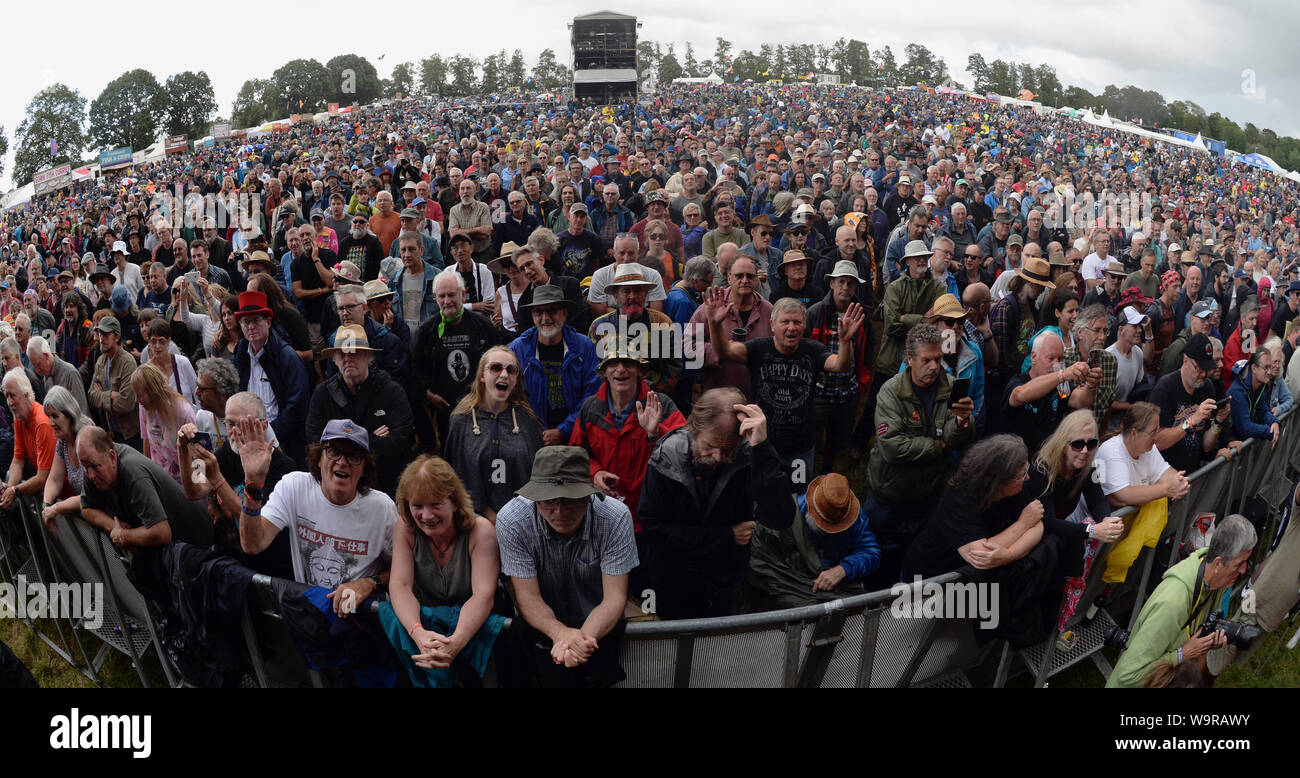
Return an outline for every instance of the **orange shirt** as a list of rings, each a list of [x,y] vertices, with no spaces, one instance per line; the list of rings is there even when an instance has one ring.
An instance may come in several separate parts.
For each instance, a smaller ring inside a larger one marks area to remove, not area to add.
[[[47,416],[39,403],[33,402],[28,423],[24,423],[20,418],[14,416],[14,426],[15,438],[13,459],[17,460],[32,461],[31,452],[35,454],[34,465],[37,470],[50,470],[55,456],[56,439]]]
[[[370,217],[369,223],[371,231],[378,237],[384,255],[388,256],[392,243],[400,235],[401,225],[399,213],[393,210],[386,218],[377,209]]]

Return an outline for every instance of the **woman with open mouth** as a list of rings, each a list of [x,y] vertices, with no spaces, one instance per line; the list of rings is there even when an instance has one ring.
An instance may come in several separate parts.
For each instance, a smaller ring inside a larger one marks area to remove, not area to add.
[[[500,507],[513,498],[515,490],[529,480],[534,454],[542,445],[541,424],[526,401],[518,360],[507,346],[495,346],[486,351],[478,364],[477,377],[470,391],[453,410],[443,453],[463,482],[479,512],[493,522]]]
[[[404,661],[417,685],[448,685],[458,682],[477,683],[468,671],[482,672],[495,630],[482,630],[492,609],[500,566],[494,524],[476,514],[467,492],[451,466],[441,458],[425,454],[405,468],[396,491],[400,520],[394,528],[392,573],[389,586],[393,613],[410,642],[395,634],[404,660],[407,650],[415,668],[452,672],[421,674]],[[380,613],[387,632],[393,625],[385,613]],[[476,651],[464,652],[471,643],[478,643]]]

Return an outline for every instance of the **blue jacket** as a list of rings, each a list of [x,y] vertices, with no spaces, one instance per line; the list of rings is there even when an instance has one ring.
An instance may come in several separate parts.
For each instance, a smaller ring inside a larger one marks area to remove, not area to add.
[[[1227,393],[1231,401],[1230,410],[1233,428],[1241,438],[1271,439],[1271,425],[1278,422],[1270,407],[1270,392],[1267,386],[1252,391],[1252,373],[1249,361],[1244,360],[1232,369],[1236,377]],[[1252,409],[1250,397],[1253,391],[1255,403]]]
[[[260,361],[278,405],[278,415],[271,425],[285,453],[297,461],[301,461],[304,455],[305,429],[309,399],[308,379],[306,369],[301,359],[291,346],[272,330]],[[233,360],[238,373],[240,391],[248,391],[251,367],[248,341],[241,339],[236,348]]]
[[[676,323],[684,326],[690,322],[692,316],[700,304],[699,295],[695,293],[693,289],[684,286],[685,282],[679,281],[672,287],[667,296],[664,312]]]
[[[599,362],[593,341],[566,325],[563,329],[565,349],[561,370],[562,388],[566,405],[570,412],[559,428],[565,440],[569,439],[584,400],[596,393],[602,383],[597,371]],[[547,376],[537,356],[537,328],[531,327],[509,344],[523,370],[523,384],[530,406],[543,422],[544,427],[547,408]]]
[[[844,568],[847,580],[860,581],[874,573],[880,562],[881,550],[869,526],[869,520],[865,510],[860,508],[858,518],[847,530],[834,534],[811,531],[805,519],[797,523],[802,523],[804,531],[816,549],[821,563],[826,570],[840,564]],[[806,495],[799,495],[796,501],[801,519],[807,516]],[[801,531],[796,527],[793,531]]]
[[[421,306],[419,320],[423,322],[430,318],[438,308],[433,288],[434,278],[440,270],[424,262],[424,282],[425,292]],[[404,263],[389,282],[389,287],[395,294],[392,300],[392,309],[397,319],[404,319],[402,285],[406,269]]]
[[[605,221],[609,216],[602,203],[596,207],[589,207],[590,229],[598,235],[600,234]],[[618,221],[617,232],[629,232],[636,220],[632,212],[620,204],[614,214]]]

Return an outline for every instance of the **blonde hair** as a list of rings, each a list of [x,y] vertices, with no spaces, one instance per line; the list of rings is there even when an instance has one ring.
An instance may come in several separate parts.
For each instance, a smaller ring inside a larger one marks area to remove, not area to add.
[[[185,398],[172,388],[167,379],[157,367],[151,363],[145,363],[137,368],[131,376],[130,385],[138,400],[148,410],[153,410],[160,414],[165,422],[173,431],[180,427],[179,405],[186,403]]]
[[[1077,439],[1084,429],[1091,428],[1097,431],[1098,425],[1091,411],[1087,410],[1076,410],[1064,417],[1055,430],[1041,446],[1035,460],[1035,466],[1047,476],[1047,484],[1041,497],[1050,493],[1058,479],[1064,477],[1063,469],[1065,456],[1071,440]],[[1088,467],[1073,476],[1077,479],[1085,475]],[[1095,449],[1090,455],[1089,468],[1095,455]]]
[[[478,364],[474,380],[469,392],[460,401],[452,412],[453,415],[468,414],[483,404],[486,392],[483,377],[491,356],[495,353],[504,353],[509,355],[515,365],[519,365],[519,360],[511,349],[506,346],[499,345],[489,348],[482,356]],[[507,402],[510,407],[521,407],[540,427],[541,422],[530,407],[523,386],[522,365],[514,387],[507,398]]]

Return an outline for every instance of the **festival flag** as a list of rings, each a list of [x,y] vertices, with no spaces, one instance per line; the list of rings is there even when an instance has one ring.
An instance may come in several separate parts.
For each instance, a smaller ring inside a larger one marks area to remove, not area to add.
[[[51,157],[55,157],[57,154],[57,141],[52,138],[50,144]]]

